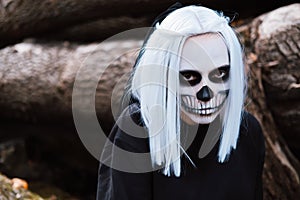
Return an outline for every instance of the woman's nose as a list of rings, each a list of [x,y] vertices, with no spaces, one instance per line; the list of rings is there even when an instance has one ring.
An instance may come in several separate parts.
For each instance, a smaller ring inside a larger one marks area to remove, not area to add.
[[[213,98],[214,95],[212,90],[207,86],[203,86],[197,93],[196,96],[198,100],[203,101],[205,102],[211,100],[209,99]]]

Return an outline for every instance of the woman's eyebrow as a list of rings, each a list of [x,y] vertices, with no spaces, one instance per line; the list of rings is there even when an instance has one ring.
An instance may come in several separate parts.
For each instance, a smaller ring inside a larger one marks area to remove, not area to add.
[[[188,70],[179,70],[179,73],[183,74],[184,73],[190,73],[194,75],[200,75],[201,77],[201,72],[200,74],[198,70],[192,70],[186,69]]]
[[[226,68],[230,68],[230,65],[228,64],[224,64],[226,65],[222,65],[211,70],[211,72],[218,69]]]
[[[198,72],[202,70],[191,68],[193,69],[187,69],[179,70],[180,73],[185,72],[193,72],[200,73]],[[222,65],[214,68],[215,69],[213,69],[209,71],[213,71],[217,69],[224,68],[230,68],[230,64],[224,64],[226,65]]]
[[[226,65],[222,65],[213,69],[208,72],[211,73],[217,70],[226,69],[230,69],[230,65],[228,64],[224,64]]]
[[[226,64],[218,67],[219,68],[225,68],[229,67],[230,69],[230,64]]]

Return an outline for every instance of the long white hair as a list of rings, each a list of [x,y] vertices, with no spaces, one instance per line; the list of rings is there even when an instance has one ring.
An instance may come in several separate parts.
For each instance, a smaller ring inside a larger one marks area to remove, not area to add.
[[[130,91],[133,97],[139,101],[140,105],[140,111],[143,122],[149,133],[149,141],[151,157],[153,165],[162,166],[164,175],[171,175],[180,176],[181,170],[181,166],[180,157],[183,150],[180,144],[180,135],[181,131],[180,122],[180,106],[179,81],[179,64],[183,45],[187,38],[196,35],[208,33],[217,33],[222,36],[227,46],[229,52],[230,66],[230,92],[229,92],[223,118],[221,139],[218,154],[218,161],[223,162],[227,160],[231,150],[236,148],[237,140],[238,139],[246,86],[243,58],[241,45],[234,31],[229,25],[229,19],[222,14],[208,8],[200,6],[187,6],[174,11],[167,16],[161,23],[157,23],[154,30],[144,44],[134,69]]]

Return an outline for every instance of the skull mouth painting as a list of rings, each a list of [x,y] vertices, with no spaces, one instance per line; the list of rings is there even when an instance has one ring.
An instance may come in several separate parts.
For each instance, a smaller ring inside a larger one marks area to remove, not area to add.
[[[203,116],[209,116],[216,113],[220,111],[224,104],[229,92],[229,90],[227,90],[223,92],[220,92],[213,98],[209,101],[207,102],[199,101],[195,96],[187,95],[182,95],[181,98],[181,104],[184,109],[185,110],[190,113]]]

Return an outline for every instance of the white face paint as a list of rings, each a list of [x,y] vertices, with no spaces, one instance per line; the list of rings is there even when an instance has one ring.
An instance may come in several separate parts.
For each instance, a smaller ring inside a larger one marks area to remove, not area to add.
[[[209,124],[218,116],[223,109],[229,90],[229,69],[230,71],[228,50],[223,40],[219,34],[213,33],[208,33],[210,34],[199,35],[188,38],[184,44],[180,64],[180,82],[181,104],[181,116],[182,120],[189,124]]]

